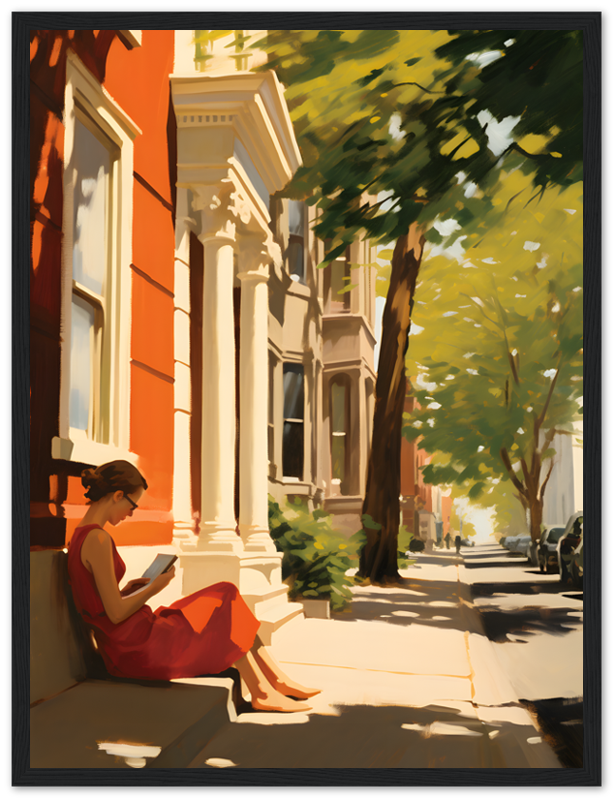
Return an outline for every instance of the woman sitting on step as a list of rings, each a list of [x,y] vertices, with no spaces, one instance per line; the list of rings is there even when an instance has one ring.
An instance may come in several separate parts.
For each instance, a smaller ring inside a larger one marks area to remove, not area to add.
[[[140,578],[130,581],[121,591],[119,585],[127,569],[105,524],[115,526],[132,515],[147,487],[145,479],[133,465],[125,461],[114,461],[93,469],[84,470],[81,477],[90,506],[71,539],[68,552],[69,578],[77,609],[92,630],[109,673],[119,677],[166,680],[219,673],[232,666],[238,670],[250,691],[252,707],[257,710],[291,712],[309,710],[310,706],[303,701],[319,692],[292,681],[284,674],[257,635],[259,623],[232,583],[220,582],[182,598],[168,607],[150,608],[147,601],[166,587],[174,577],[174,567],[152,580]]]

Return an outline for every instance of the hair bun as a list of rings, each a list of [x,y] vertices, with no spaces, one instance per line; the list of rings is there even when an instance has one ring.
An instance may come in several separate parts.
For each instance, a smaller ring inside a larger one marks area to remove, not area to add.
[[[94,485],[100,481],[100,477],[93,468],[86,468],[81,473],[81,481],[83,486],[87,488]]]

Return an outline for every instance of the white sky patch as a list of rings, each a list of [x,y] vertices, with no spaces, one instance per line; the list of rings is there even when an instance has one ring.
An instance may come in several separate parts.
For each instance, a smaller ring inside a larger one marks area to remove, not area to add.
[[[502,57],[503,55],[502,51],[498,50],[492,50],[481,53],[473,53],[468,55],[466,59],[471,61],[481,67],[484,67]]]
[[[510,38],[504,42],[505,47],[509,47],[513,45],[511,44],[514,44],[516,40],[514,38]]]
[[[516,432],[520,434],[524,434],[525,432],[523,428],[519,427]]]
[[[554,313],[558,313],[561,309],[559,302],[556,302],[553,307],[552,310]]]
[[[513,236],[517,235],[517,231],[515,230],[516,231],[512,231],[510,235]]]
[[[466,370],[468,374],[477,375],[478,375],[478,371],[474,369],[469,368]]]
[[[575,214],[577,210],[576,209],[572,209],[566,208],[564,210],[571,215]]]
[[[481,328],[482,326],[481,324],[477,323],[475,323],[474,326],[476,328]]]
[[[438,218],[434,221],[433,226],[442,237],[446,238],[456,231],[461,230],[461,227],[455,219],[451,218],[443,220]]]
[[[481,445],[477,448],[477,452],[483,452],[485,448],[483,448],[485,447]]]
[[[457,314],[459,312],[455,311],[450,311],[446,312],[441,316],[446,317],[450,317]]]
[[[525,298],[528,296],[525,294],[520,294],[518,293],[514,295],[516,296],[514,297],[519,298]]]
[[[527,240],[524,244],[523,249],[532,252],[540,248],[540,243],[534,242]]]
[[[388,131],[390,136],[396,141],[400,141],[405,137],[405,133],[401,129],[402,118],[397,112],[391,115]]]
[[[550,369],[543,372],[543,375],[548,378],[554,378],[556,374],[557,370],[555,369]]]
[[[431,403],[427,405],[427,409],[431,409],[434,410],[442,407],[440,403],[434,401],[434,402]]]
[[[463,263],[463,267],[464,269],[473,268],[477,269],[476,265],[471,262],[473,261],[469,260],[468,260]]]
[[[476,354],[473,352],[466,352],[463,357],[467,359],[472,357]]]
[[[428,382],[426,373],[420,372],[416,380],[416,386],[426,391],[433,391],[437,388],[437,384]]]
[[[512,350],[511,353],[512,356],[516,356],[518,353],[517,349],[516,348]]]
[[[486,126],[486,132],[488,139],[488,147],[496,157],[500,156],[512,143],[514,140],[510,134],[521,118],[509,116],[498,122],[489,111],[484,110],[478,113],[477,118],[482,127]]]
[[[578,286],[579,287],[576,287],[572,290],[574,293],[582,291],[582,287]]]
[[[533,406],[528,406],[527,409],[526,409],[528,413],[533,411]]]
[[[382,318],[387,298],[378,296],[375,299],[375,318],[374,333],[376,340],[374,351],[374,368],[377,372],[379,361],[380,349],[382,334]]]
[[[424,331],[424,328],[420,326],[413,322],[411,322],[410,333],[409,335],[418,335]]]
[[[464,193],[464,197],[468,198],[472,198],[478,188],[477,184],[469,181],[465,187]]]
[[[435,420],[434,418],[430,418],[427,420],[427,424],[431,427],[433,428],[435,425]]]
[[[458,185],[463,183],[465,180],[467,176],[463,171],[459,171],[461,172],[456,173],[455,177],[456,177],[458,181]]]
[[[493,539],[489,538],[494,529],[494,508],[484,509],[473,506],[466,497],[455,499],[455,506],[460,517],[465,522],[471,522],[474,526],[476,530],[476,535],[471,539],[478,544],[490,542],[493,543]]]
[[[547,265],[548,256],[544,256],[536,265],[538,269],[544,269]]]
[[[450,381],[448,380],[453,380],[455,377],[455,375],[451,374],[450,374],[446,376],[445,380]]]
[[[424,256],[423,261],[443,255],[452,260],[454,259],[460,264],[464,261],[465,253],[463,243],[467,236],[459,236],[451,245],[447,246],[445,241],[441,245],[430,246],[425,248],[426,255]]]
[[[484,259],[483,258],[482,263],[491,264],[495,265],[501,262],[495,261],[493,257],[488,257],[490,258]]]

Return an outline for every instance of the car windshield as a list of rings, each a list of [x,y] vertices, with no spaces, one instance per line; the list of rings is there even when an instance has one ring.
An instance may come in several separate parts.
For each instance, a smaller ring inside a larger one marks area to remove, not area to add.
[[[557,527],[551,529],[548,534],[547,538],[547,542],[552,543],[556,543],[563,534],[566,528],[562,527]]]

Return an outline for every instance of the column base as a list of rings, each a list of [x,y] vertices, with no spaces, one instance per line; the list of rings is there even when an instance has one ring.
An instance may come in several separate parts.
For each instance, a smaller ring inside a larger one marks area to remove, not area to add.
[[[181,552],[179,556],[179,562],[182,580],[182,596],[186,596],[216,583],[223,581],[233,583],[236,587],[240,586],[240,560],[232,551],[226,552],[200,551],[194,550]]]
[[[263,553],[276,555],[278,552],[269,532],[269,528],[264,528],[261,526],[240,524],[239,529],[244,546],[245,552]]]

